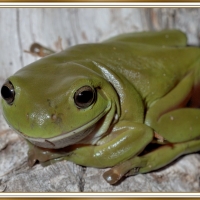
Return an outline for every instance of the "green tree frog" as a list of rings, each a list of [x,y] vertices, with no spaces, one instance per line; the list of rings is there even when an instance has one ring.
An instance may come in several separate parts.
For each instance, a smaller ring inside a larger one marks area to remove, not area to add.
[[[123,34],[98,43],[82,44],[71,47],[61,52],[49,55],[21,69],[7,79],[1,89],[3,114],[8,124],[18,133],[27,140],[30,146],[28,163],[31,167],[37,160],[42,163],[64,159],[71,161],[79,165],[100,168],[111,168],[102,175],[108,183],[115,184],[124,176],[150,172],[166,165],[181,155],[199,151],[200,147],[200,94],[200,48],[187,46],[187,40],[185,34],[178,30],[165,30],[158,32],[144,32]]]

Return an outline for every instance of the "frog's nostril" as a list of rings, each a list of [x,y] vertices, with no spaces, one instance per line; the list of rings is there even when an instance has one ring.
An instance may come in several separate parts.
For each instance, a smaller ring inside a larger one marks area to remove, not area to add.
[[[12,105],[13,102],[15,98],[15,93],[13,84],[8,80],[4,83],[4,84],[1,89],[1,95],[3,99],[8,103],[6,104]]]

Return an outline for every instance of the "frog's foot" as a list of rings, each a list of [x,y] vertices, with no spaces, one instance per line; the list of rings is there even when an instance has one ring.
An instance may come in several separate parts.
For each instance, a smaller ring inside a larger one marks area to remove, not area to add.
[[[70,152],[69,152],[65,149],[47,149],[39,147],[38,147],[34,145],[29,142],[28,143],[29,147],[28,156],[28,164],[31,168],[38,160],[43,166],[46,166],[58,161],[62,160],[63,159],[72,153]]]
[[[144,159],[139,157],[135,157],[122,163],[116,166],[107,171],[103,174],[103,178],[110,184],[116,184],[122,177],[127,176],[134,175],[138,174],[140,168],[146,166],[146,162],[148,162]],[[128,172],[132,171],[131,172],[131,173]]]
[[[135,175],[139,173],[146,173],[159,169],[168,164],[177,158],[182,155],[191,153],[196,152],[200,150],[200,140],[194,140],[192,141],[186,142],[173,144],[169,144],[163,145],[160,147],[148,153],[141,156],[137,156],[130,159],[116,166],[115,166],[108,171],[104,173],[103,177],[108,183],[113,184],[117,183],[123,176],[128,176]]]
[[[32,145],[29,144],[28,159],[28,164],[31,168],[38,160],[40,163],[44,163],[44,166],[46,166],[50,164],[50,160],[53,159],[52,154],[52,152],[45,149],[40,148],[36,146]]]
[[[164,166],[165,166],[170,163],[177,158],[182,155],[191,153],[196,152],[200,150],[200,140],[192,140],[194,141],[185,142],[181,143],[171,144],[164,145],[155,150],[144,155],[140,157],[139,157],[141,161],[146,161],[143,166],[140,167],[137,173],[147,173],[161,168]],[[127,176],[136,175],[134,167],[133,169],[129,171],[126,175]]]

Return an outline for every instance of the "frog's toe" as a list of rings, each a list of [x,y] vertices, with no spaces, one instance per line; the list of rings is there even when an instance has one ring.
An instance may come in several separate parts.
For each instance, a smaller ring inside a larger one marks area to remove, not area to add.
[[[148,160],[146,158],[136,157],[131,158],[131,159],[121,163],[121,164],[115,166],[109,170],[104,173],[103,176],[106,181],[111,184],[115,184],[116,183],[124,176],[129,176],[138,174],[140,169],[146,166]]]
[[[125,176],[128,176],[126,177],[131,176],[139,174],[139,170],[142,169],[140,167],[136,167],[134,168],[128,172]]]
[[[34,156],[35,155],[29,155],[28,158],[28,166],[31,167],[35,164],[37,160],[36,159]]]
[[[120,173],[120,171],[115,168],[111,168],[111,169],[107,171],[103,174],[103,178],[110,184],[112,185],[116,183],[122,178],[124,174]]]
[[[115,167],[112,168],[104,173],[103,176],[103,177],[109,184],[113,184],[112,185],[117,183],[123,176],[126,177],[138,174],[140,169],[139,167],[135,167],[128,172],[127,173],[119,168]]]
[[[103,178],[110,184],[114,184],[118,182],[122,177],[123,175],[119,172],[121,171],[116,170],[115,168],[111,168],[111,169],[107,171],[103,174]]]

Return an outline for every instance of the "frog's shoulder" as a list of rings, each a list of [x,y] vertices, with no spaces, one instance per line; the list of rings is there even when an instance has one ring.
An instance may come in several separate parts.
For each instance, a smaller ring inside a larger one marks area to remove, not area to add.
[[[160,46],[177,46],[182,47],[187,45],[187,39],[186,34],[179,30],[164,30],[158,32],[154,31],[129,33],[122,34],[117,36],[115,36],[107,40],[103,41],[103,43],[115,42],[119,42],[136,43],[153,45]]]

